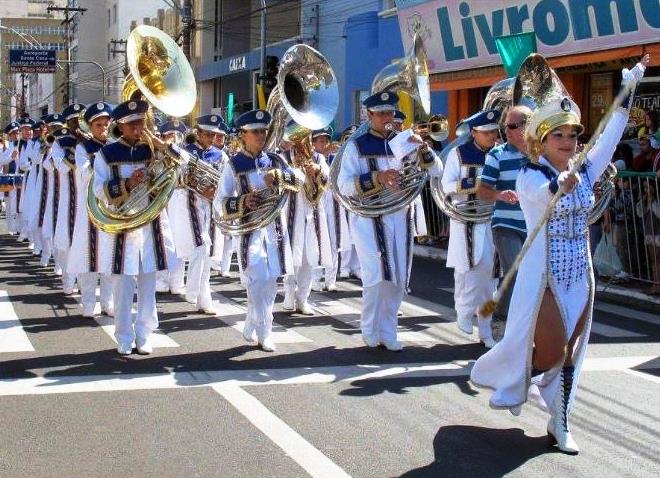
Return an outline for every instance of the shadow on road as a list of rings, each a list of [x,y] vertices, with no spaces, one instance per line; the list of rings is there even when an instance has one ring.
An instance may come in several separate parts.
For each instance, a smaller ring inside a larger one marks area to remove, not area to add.
[[[529,460],[546,453],[553,453],[545,436],[539,437],[528,437],[520,428],[498,429],[470,426],[453,425],[440,428],[434,439],[434,462],[428,465],[408,472],[401,476],[405,478],[438,477],[501,477],[515,470]]]

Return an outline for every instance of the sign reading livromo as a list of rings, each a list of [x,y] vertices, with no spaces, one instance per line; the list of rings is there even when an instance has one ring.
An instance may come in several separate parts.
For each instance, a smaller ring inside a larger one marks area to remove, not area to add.
[[[492,65],[500,63],[494,39],[499,36],[532,31],[536,32],[538,52],[548,57],[656,42],[660,41],[660,0],[485,0],[481,1],[449,0],[396,0],[401,31],[405,49],[409,50],[414,32],[421,33],[429,57],[430,69],[434,72],[459,70]]]
[[[54,73],[56,68],[56,50],[35,50],[9,49],[9,61],[10,73]]]

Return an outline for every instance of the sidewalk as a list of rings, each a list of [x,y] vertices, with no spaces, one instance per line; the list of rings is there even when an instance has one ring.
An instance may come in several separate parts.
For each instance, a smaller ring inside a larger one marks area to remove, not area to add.
[[[602,301],[617,304],[621,304],[641,308],[650,312],[660,313],[660,296],[653,296],[645,293],[642,288],[636,287],[625,287],[620,284],[613,284],[606,281],[597,280],[596,289],[596,298]],[[447,250],[442,248],[420,245],[415,243],[413,252],[415,256],[427,258],[439,261],[446,261],[447,255]]]

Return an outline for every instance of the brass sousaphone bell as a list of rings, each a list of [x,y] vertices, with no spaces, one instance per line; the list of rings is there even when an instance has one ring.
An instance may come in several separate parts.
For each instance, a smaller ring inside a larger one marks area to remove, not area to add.
[[[195,79],[192,69],[181,49],[172,38],[157,28],[141,24],[131,32],[127,40],[127,60],[130,72],[125,79],[122,90],[122,102],[142,97],[155,108],[170,116],[179,117],[189,114],[195,105],[197,94]],[[127,200],[116,208],[109,206],[94,196],[93,175],[90,179],[87,195],[87,207],[89,218],[95,226],[106,232],[115,234],[134,230],[154,220],[166,206],[173,191],[179,185],[182,163],[182,156],[186,155],[185,151],[163,148],[163,160],[158,160],[154,157],[147,168],[148,180],[132,190]],[[152,134],[154,124],[153,113],[147,117],[143,139],[154,149],[154,143],[161,141]]]

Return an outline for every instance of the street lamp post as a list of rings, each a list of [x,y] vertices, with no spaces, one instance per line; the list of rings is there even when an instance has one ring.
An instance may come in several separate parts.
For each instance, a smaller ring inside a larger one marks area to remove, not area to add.
[[[57,60],[57,63],[76,64],[92,64],[97,66],[101,71],[103,88],[102,86],[102,101],[105,101],[105,71],[103,67],[97,62],[89,60],[90,61],[74,60]],[[68,81],[70,82],[70,78]]]

